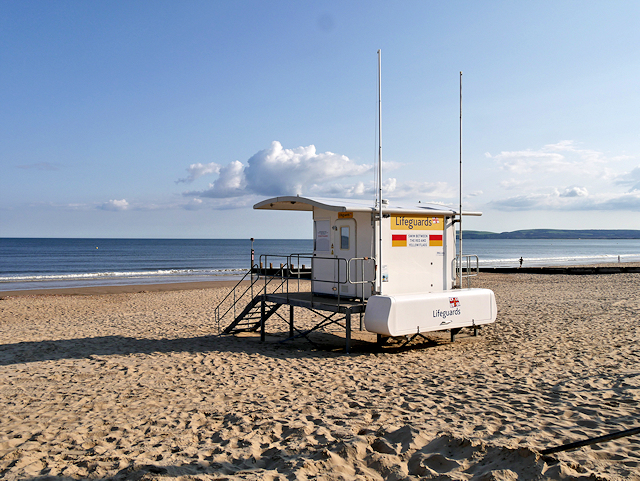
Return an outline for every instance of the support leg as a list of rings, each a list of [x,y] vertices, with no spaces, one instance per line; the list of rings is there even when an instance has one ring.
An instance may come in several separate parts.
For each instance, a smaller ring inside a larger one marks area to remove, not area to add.
[[[455,342],[455,337],[461,330],[461,328],[454,328],[452,329],[451,330],[451,342]]]
[[[266,337],[266,332],[265,328],[266,320],[266,304],[265,299],[261,300],[261,313],[260,334],[260,338],[261,342],[264,342]]]
[[[377,334],[376,341],[376,346],[379,351],[382,351],[383,347],[387,342],[390,338],[386,336],[380,335],[382,334]]]
[[[290,304],[290,310],[289,329],[289,337],[292,338],[294,337],[294,306]]]
[[[345,316],[346,324],[346,339],[345,352],[349,354],[351,335],[351,311],[349,308],[346,312]]]

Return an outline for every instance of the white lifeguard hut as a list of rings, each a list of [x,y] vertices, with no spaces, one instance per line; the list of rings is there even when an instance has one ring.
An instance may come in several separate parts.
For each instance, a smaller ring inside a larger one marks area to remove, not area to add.
[[[233,290],[233,298],[241,298],[251,290],[250,300],[242,312],[236,316],[234,302],[233,321],[222,331],[227,334],[260,330],[264,342],[267,321],[282,306],[289,305],[289,339],[303,337],[330,324],[337,324],[345,329],[345,350],[349,351],[353,314],[360,314],[360,329],[377,334],[378,345],[390,338],[404,336],[409,340],[431,331],[451,331],[451,341],[462,328],[472,328],[475,334],[484,325],[495,321],[497,313],[495,297],[491,290],[463,286],[463,280],[478,273],[477,256],[458,256],[456,252],[456,226],[461,214],[454,209],[432,204],[398,205],[384,201],[378,206],[362,201],[327,199],[296,196],[283,196],[267,199],[254,205],[254,209],[309,211],[313,216],[313,252],[274,256],[262,254],[259,262],[253,263],[251,285],[238,295]],[[317,313],[328,312],[315,327],[302,331],[295,328],[293,306],[308,308]],[[294,281],[302,278],[311,280],[311,291],[300,291]],[[231,312],[231,308],[221,311],[220,306],[215,310],[218,323]],[[284,257],[285,261],[274,268],[270,260]],[[462,215],[479,216],[479,212],[463,212]],[[255,284],[258,294],[253,295]]]
[[[462,328],[471,327],[476,335],[481,326],[495,321],[497,313],[495,297],[492,290],[463,287],[463,279],[478,274],[478,256],[463,256],[461,250],[456,254],[456,226],[465,215],[478,216],[479,212],[462,212],[462,153],[460,157],[460,206],[458,210],[434,204],[396,205],[382,199],[381,146],[380,142],[377,175],[378,192],[376,200],[371,202],[290,196],[274,197],[255,204],[253,209],[308,211],[313,213],[313,253],[292,253],[276,269],[265,254],[256,265],[252,249],[251,287],[240,294],[241,298],[251,291],[251,300],[239,315],[235,315],[235,299],[231,307],[217,308],[215,316],[220,329],[221,319],[233,311],[234,320],[224,329],[224,333],[261,330],[261,340],[265,340],[265,323],[283,305],[289,305],[289,339],[303,336],[331,324],[338,324],[345,328],[346,351],[349,352],[352,314],[360,314],[360,328],[377,334],[378,344],[391,337],[406,336],[410,339],[430,331],[450,330],[452,342]],[[317,313],[330,312],[314,328],[302,331],[295,328],[293,306],[308,308]],[[306,276],[311,280],[311,291],[290,291],[289,279],[300,279]],[[259,295],[253,295],[254,279],[265,278],[264,287]],[[238,299],[235,288],[226,298]],[[379,81],[380,86],[380,51],[378,51]],[[277,282],[268,289],[269,282],[277,278]],[[344,315],[344,322],[335,318]],[[306,271],[304,262],[312,267]],[[379,109],[379,132],[381,114]]]
[[[311,211],[313,215],[314,235],[314,249],[311,258],[311,291],[314,296],[329,296],[346,300],[360,299],[366,302],[364,325],[366,330],[384,336],[402,336],[440,330],[458,330],[464,327],[476,328],[495,321],[497,312],[494,293],[489,289],[462,288],[461,277],[466,275],[460,268],[463,264],[456,254],[456,239],[455,224],[460,215],[455,210],[432,204],[396,205],[383,200],[381,208],[362,202],[292,196],[269,198],[255,205],[253,209]],[[482,215],[477,212],[463,212],[462,215]]]

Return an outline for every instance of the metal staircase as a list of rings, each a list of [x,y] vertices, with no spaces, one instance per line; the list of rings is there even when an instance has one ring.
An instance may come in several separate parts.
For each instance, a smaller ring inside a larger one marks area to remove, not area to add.
[[[275,292],[282,289],[286,281],[286,267],[282,267],[268,277],[260,275],[259,267],[255,264],[252,269],[248,270],[240,280],[217,306],[214,311],[215,320],[219,334],[233,334],[241,332],[255,332],[260,328],[262,316],[261,303],[263,297],[260,293]],[[279,304],[265,308],[264,316],[265,320],[272,316],[277,311]],[[242,284],[249,277],[251,282],[247,287]],[[239,308],[244,305],[243,309],[238,313]],[[231,320],[225,328],[221,327]],[[255,285],[262,280],[259,286]]]
[[[363,296],[359,298],[341,296],[340,285],[347,284],[363,285],[375,281],[365,279],[364,262],[374,260],[369,258],[355,258],[350,260],[339,258],[320,258],[306,254],[293,254],[286,257],[286,263],[281,263],[279,268],[269,261],[283,256],[260,256],[260,264],[254,264],[215,308],[214,314],[219,334],[233,334],[260,331],[260,341],[265,342],[267,320],[273,316],[278,318],[288,325],[288,337],[281,342],[303,337],[310,341],[308,335],[331,324],[336,325],[345,330],[345,352],[349,351],[352,327],[351,323],[352,315],[360,314],[360,327],[362,331],[362,315],[365,309],[366,301]],[[314,261],[320,260],[341,261],[346,265],[346,276],[336,279],[318,280],[312,275]],[[294,326],[294,311],[296,307],[310,310],[314,315],[322,318],[314,327],[300,330]],[[313,294],[313,283],[333,283],[335,295]],[[309,258],[311,262],[311,269],[307,269],[300,261]],[[281,306],[289,306],[288,315],[277,312]],[[357,274],[358,266],[362,272],[359,279]],[[355,279],[349,273],[353,269]],[[356,263],[361,260],[362,266]]]
[[[261,305],[261,296],[257,296],[252,299],[243,310],[228,327],[224,329],[223,334],[233,334],[243,332],[256,332],[260,327],[262,318]],[[275,313],[280,306],[278,303],[265,310],[265,321]]]

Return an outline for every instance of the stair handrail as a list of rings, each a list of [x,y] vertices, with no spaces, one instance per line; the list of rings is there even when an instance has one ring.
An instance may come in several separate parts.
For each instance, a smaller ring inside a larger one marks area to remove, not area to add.
[[[235,298],[235,292],[239,285],[245,280],[248,275],[252,274],[254,265],[252,266],[229,292],[218,304],[214,311],[214,314],[216,321],[218,329],[218,334],[220,334],[220,320],[228,314],[231,309],[235,308],[237,302],[235,299],[233,304],[220,316],[220,306],[233,294]],[[241,299],[246,293],[253,285],[259,279],[259,275],[254,282],[253,278],[251,284],[240,296]]]
[[[278,277],[277,273],[280,272],[280,276],[279,279],[281,279],[281,283],[275,287],[274,292],[277,292],[278,289],[283,287],[286,282],[288,282],[288,277],[285,277],[285,271],[287,270],[287,266],[284,266],[276,270],[272,276],[266,275],[263,276],[265,280],[263,291],[264,295],[268,294],[267,293],[267,287],[272,281]],[[267,281],[268,276],[271,278]],[[288,290],[288,284],[287,286],[287,292]]]
[[[219,303],[214,312],[218,330],[218,334],[220,334],[220,321],[234,308],[234,320],[235,318],[235,308],[239,300],[243,298],[249,290],[253,291],[253,286],[261,279],[260,270],[258,264],[254,264],[250,270],[244,274],[244,275],[225,297]],[[249,286],[236,298],[236,290],[245,279],[249,275],[254,273],[254,269],[257,274],[254,279],[252,275],[252,280]],[[234,296],[234,300],[232,305],[220,315],[220,306],[233,294]],[[262,275],[265,279],[264,291],[266,294],[266,288],[276,277],[271,277],[267,282],[268,275]],[[280,288],[284,282],[275,288]]]

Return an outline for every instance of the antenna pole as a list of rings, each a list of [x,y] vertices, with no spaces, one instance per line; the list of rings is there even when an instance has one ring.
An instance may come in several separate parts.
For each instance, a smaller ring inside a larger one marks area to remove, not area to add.
[[[460,71],[460,106],[459,141],[459,243],[458,266],[458,270],[459,288],[462,288],[462,239],[463,235],[462,226],[462,71]]]
[[[381,133],[381,51],[379,48],[378,52],[378,138],[379,142],[378,151],[378,222],[379,244],[378,250],[379,282],[379,287],[378,292],[382,295],[382,156]]]

